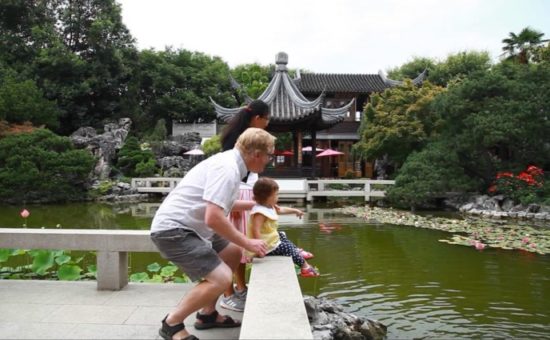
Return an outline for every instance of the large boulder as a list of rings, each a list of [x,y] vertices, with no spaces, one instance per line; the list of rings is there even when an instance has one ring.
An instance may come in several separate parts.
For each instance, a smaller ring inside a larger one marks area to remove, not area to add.
[[[326,340],[363,339],[384,339],[387,333],[387,327],[378,321],[344,312],[342,306],[325,298],[317,298],[309,296],[304,296],[304,302],[312,330],[313,338]]]
[[[201,138],[199,134],[195,132],[185,133],[186,134],[171,137],[170,140],[160,142],[152,144],[152,150],[158,160],[165,157],[177,156],[181,156],[187,151],[194,149],[201,144]]]
[[[99,134],[91,127],[82,127],[75,131],[70,137],[75,147],[88,149],[98,160],[94,168],[92,176],[95,179],[103,180],[108,178],[111,170],[111,166],[117,151],[122,147],[131,127],[131,120],[128,118],[122,118],[116,123],[109,123],[104,126],[104,132]]]

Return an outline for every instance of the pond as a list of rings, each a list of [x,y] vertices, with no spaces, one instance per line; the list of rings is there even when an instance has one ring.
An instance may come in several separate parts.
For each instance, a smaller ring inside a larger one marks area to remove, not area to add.
[[[335,299],[349,312],[379,320],[388,326],[388,338],[486,338],[548,338],[550,334],[550,317],[548,308],[550,299],[550,257],[522,251],[487,249],[479,252],[473,248],[446,244],[437,241],[449,235],[441,231],[376,224],[367,224],[355,218],[336,214],[333,209],[307,206],[308,214],[301,220],[286,215],[281,219],[282,228],[296,244],[314,253],[316,257],[309,261],[322,272],[319,278],[299,278],[303,293]],[[26,222],[29,228],[41,228],[147,229],[158,204],[153,202],[128,205],[95,204],[87,203],[26,207],[32,213]],[[0,211],[0,227],[20,227],[24,221],[19,215],[20,207],[1,206]],[[132,272],[143,271],[147,264],[160,260],[157,254],[138,253],[131,256]]]

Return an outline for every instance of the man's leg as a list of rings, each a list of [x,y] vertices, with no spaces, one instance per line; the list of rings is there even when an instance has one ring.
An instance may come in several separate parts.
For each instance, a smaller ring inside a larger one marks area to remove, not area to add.
[[[204,280],[191,289],[181,300],[173,311],[166,317],[166,323],[170,326],[174,326],[181,323],[192,313],[200,309],[202,314],[211,314],[215,309],[215,305],[219,296],[232,281],[232,270],[239,261],[241,252],[239,247],[223,240],[217,244],[221,250],[217,255],[222,261],[209,273],[204,276]],[[174,334],[173,338],[178,339],[186,337],[189,333],[184,329],[179,332]],[[193,247],[201,246],[203,242],[199,238],[189,240],[188,242],[195,241],[196,245],[192,244]],[[224,316],[218,316],[217,321],[223,322]],[[175,245],[177,249],[183,248],[182,245]],[[203,256],[207,256],[208,252]]]

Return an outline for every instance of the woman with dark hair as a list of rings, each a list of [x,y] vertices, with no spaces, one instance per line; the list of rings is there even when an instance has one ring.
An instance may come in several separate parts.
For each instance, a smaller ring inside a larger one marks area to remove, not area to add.
[[[264,129],[266,128],[269,122],[269,106],[264,102],[260,100],[253,100],[251,103],[244,107],[232,118],[224,129],[221,136],[221,142],[223,151],[225,151],[233,148],[237,139],[243,131],[250,127],[254,127]]]
[[[264,102],[260,100],[255,100],[241,109],[229,122],[222,132],[221,141],[223,152],[233,148],[238,137],[247,129],[251,127],[266,129],[269,122],[269,106]],[[246,258],[243,253],[241,258],[241,262],[234,274],[236,287],[231,286],[225,291],[220,303],[222,307],[239,312],[243,312],[246,299],[247,288],[245,278]],[[243,180],[240,187],[239,200],[245,200],[252,201],[252,187],[258,178],[258,174],[254,173],[249,173]],[[232,212],[230,218],[235,227],[244,234],[246,234],[246,225],[248,218],[248,212]]]

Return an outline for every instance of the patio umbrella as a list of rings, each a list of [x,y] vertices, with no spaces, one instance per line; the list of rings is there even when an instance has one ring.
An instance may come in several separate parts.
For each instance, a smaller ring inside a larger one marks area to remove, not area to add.
[[[281,156],[290,156],[294,154],[292,151],[288,150],[275,150],[274,153],[274,155]]]
[[[194,149],[190,150],[184,153],[186,155],[204,155],[204,152],[202,150],[198,149]]]
[[[310,152],[312,151],[312,147],[310,146],[305,146],[307,147],[303,147],[302,150],[304,152]],[[325,149],[317,148],[316,147],[316,152],[319,152],[324,150]]]
[[[344,153],[342,152],[330,149],[327,149],[322,152],[316,155],[317,158],[322,157],[335,156],[344,155]]]

